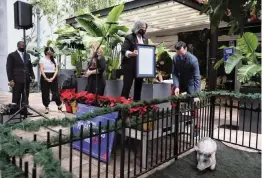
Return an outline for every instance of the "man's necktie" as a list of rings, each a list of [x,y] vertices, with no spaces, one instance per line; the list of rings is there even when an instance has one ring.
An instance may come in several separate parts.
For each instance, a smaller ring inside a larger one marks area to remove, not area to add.
[[[24,62],[24,53],[21,53],[21,57],[23,64]]]

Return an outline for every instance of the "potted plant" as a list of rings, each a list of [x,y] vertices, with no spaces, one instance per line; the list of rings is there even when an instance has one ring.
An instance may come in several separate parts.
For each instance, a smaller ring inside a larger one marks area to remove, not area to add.
[[[124,34],[128,31],[128,28],[119,24],[108,24],[105,22],[117,22],[124,8],[124,4],[119,4],[121,5],[116,6],[111,10],[106,18],[102,19],[90,13],[88,18],[78,17],[76,20],[80,26],[84,29],[86,33],[83,39],[84,45],[88,48],[91,42],[96,41],[100,42],[104,37],[108,37],[103,41],[102,45],[104,53],[107,63],[107,68],[105,74],[107,80],[106,81],[105,95],[112,96],[119,96],[121,92],[123,83],[122,84],[122,80],[116,80],[114,73],[116,69],[119,69],[120,61],[120,51],[119,46],[124,40],[122,36]]]
[[[69,113],[74,113],[72,114],[76,113],[77,109],[76,105],[77,107],[76,96],[75,89],[67,89],[63,91],[60,91],[60,95],[62,100],[66,107],[66,111]]]
[[[86,84],[87,86],[87,82],[86,78],[81,77],[81,73],[83,69],[83,64],[87,59],[87,52],[84,45],[83,44],[83,32],[82,32],[78,29],[74,29],[74,28],[68,25],[65,28],[59,29],[54,33],[58,35],[58,36],[56,40],[56,46],[59,50],[61,54],[66,56],[70,56],[71,60],[71,65],[75,67],[73,71],[68,69],[64,69],[60,71],[60,78],[64,77],[64,79],[67,79],[63,76],[71,77],[73,74],[77,84],[77,91],[79,92],[85,90]]]
[[[230,47],[234,49],[234,53],[231,57],[230,55],[225,63],[224,58],[220,59],[216,64],[214,67],[217,70],[223,63],[225,68],[225,73],[230,74],[237,65],[239,64],[243,65],[238,69],[237,70],[237,79],[241,82],[242,86],[240,90],[240,92],[247,93],[260,93],[261,85],[261,80],[257,80],[257,79],[261,79],[261,62],[259,58],[261,59],[261,53],[256,52],[257,49],[259,44],[258,41],[257,37],[254,33],[246,32],[241,36],[237,39],[237,43],[236,47],[232,46]],[[228,48],[226,46],[222,46],[220,49]],[[256,87],[256,89],[253,88]]]
[[[237,78],[241,83],[242,85],[240,89],[240,93],[261,93],[261,69],[262,71],[261,62],[261,53],[257,53],[256,51],[259,45],[257,37],[254,33],[246,32],[241,36],[237,39],[237,43],[236,47],[231,46],[234,50],[234,53],[231,57],[230,55],[225,63],[223,58],[217,62],[214,69],[218,69],[219,66],[224,63],[225,71],[227,74],[231,73],[236,66],[240,63],[242,65],[237,71]],[[251,123],[251,111],[252,113],[252,118],[258,118],[257,112],[252,111],[248,110],[244,111],[245,110],[240,110],[239,123],[239,129],[253,132],[257,132],[257,124],[259,123],[256,119],[252,119]],[[253,109],[257,107],[261,104],[261,100],[241,100],[240,103],[241,105],[245,103],[248,108],[252,103]],[[259,127],[259,132],[261,132],[261,127]],[[221,49],[225,48],[225,46],[222,46]],[[251,124],[251,131],[250,128],[250,122]]]

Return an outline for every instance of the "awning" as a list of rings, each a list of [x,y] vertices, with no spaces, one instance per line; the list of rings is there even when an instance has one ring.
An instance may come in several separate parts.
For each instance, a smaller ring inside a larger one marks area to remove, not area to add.
[[[199,15],[200,5],[196,1],[192,0],[156,0],[135,0],[125,4],[125,8],[122,14],[121,14],[119,23],[127,26],[131,29],[134,22],[138,19],[144,20],[149,26],[148,31],[147,30],[148,35],[156,33],[159,34],[159,32],[165,34],[168,32],[174,32],[198,30],[198,29],[209,28],[210,25],[209,16],[205,15]],[[107,8],[93,13],[96,14],[100,14],[102,18],[106,16],[111,9],[112,8]],[[66,20],[67,24],[76,25],[75,17],[74,17]],[[221,27],[226,25],[226,23],[222,22]]]

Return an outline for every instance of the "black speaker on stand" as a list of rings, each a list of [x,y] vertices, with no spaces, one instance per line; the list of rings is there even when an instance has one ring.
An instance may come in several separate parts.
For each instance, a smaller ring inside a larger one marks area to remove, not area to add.
[[[24,59],[26,59],[26,30],[31,28],[33,27],[32,18],[32,5],[24,2],[18,1],[17,0],[14,4],[14,19],[15,29],[23,29],[23,36],[25,48],[24,55]],[[44,115],[30,106],[29,105],[28,98],[26,92],[26,85],[24,85],[24,89],[23,92],[25,99],[25,103],[22,103],[22,107],[6,122],[8,122],[15,118],[18,114],[29,109],[33,111],[41,116],[46,119],[50,119]],[[26,83],[27,75],[27,67],[25,62],[24,64],[24,83]],[[24,115],[26,119],[27,118],[27,114],[26,111]]]
[[[22,29],[26,30],[31,28],[33,27],[32,16],[32,10],[33,6],[30,4],[24,2],[18,1],[17,0],[14,4],[14,25],[15,29]]]

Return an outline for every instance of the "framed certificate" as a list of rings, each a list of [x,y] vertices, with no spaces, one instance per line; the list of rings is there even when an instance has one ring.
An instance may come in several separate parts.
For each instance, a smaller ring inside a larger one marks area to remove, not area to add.
[[[136,74],[137,78],[155,78],[155,66],[156,62],[155,51],[156,47],[155,46],[138,44],[137,47],[138,53],[137,57],[137,61]]]

